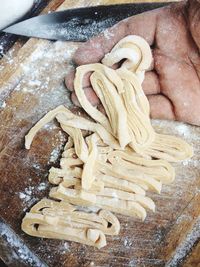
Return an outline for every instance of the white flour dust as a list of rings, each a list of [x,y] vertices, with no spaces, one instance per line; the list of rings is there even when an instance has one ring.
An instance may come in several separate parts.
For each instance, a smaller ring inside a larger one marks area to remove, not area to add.
[[[54,148],[50,155],[49,162],[47,163],[55,163],[57,160],[60,154],[60,150],[57,146],[56,148]]]
[[[0,44],[0,56],[1,54],[4,58],[4,60],[5,64],[0,64],[0,72],[3,71],[6,65],[13,65],[14,61],[14,56],[15,48],[13,47],[8,50],[7,53],[4,53],[4,45],[2,44]]]
[[[198,219],[195,225],[190,233],[188,233],[185,239],[181,244],[175,251],[175,255],[166,265],[166,267],[171,267],[180,265],[181,261],[186,257],[196,241],[200,239],[200,219]]]
[[[131,240],[127,237],[125,237],[124,242],[124,247],[126,248],[130,248],[132,245],[132,241],[134,240]]]
[[[52,139],[52,145],[54,148],[51,153],[50,156],[48,163],[48,164],[53,163],[54,163],[58,160],[61,155],[61,151],[63,150],[63,147],[66,141],[65,137],[62,131],[59,131]],[[48,129],[52,129],[50,128],[45,128]]]
[[[22,241],[19,237],[17,237],[11,229],[3,223],[1,221],[0,224],[0,233],[1,237],[6,243],[7,245],[7,242],[10,249],[10,256],[6,259],[7,263],[8,264],[13,266],[16,264],[16,260],[18,261],[17,264],[20,260],[22,261],[24,267],[24,263],[28,266],[39,267],[37,266],[43,267],[47,267],[46,264],[42,263],[29,249]]]
[[[7,102],[3,101],[0,106],[1,109],[2,107],[2,109],[6,107],[6,103]]]
[[[57,37],[58,35],[58,30],[59,32],[59,37],[65,39],[67,35],[68,39],[68,40],[77,41],[85,41],[91,37],[96,35],[101,32],[102,32],[102,30],[107,28],[114,24],[115,22],[116,21],[112,18],[108,18],[103,20],[96,21],[92,21],[88,19],[86,19],[80,23],[80,18],[76,17],[74,17],[64,23],[62,29],[59,24],[57,25],[48,25],[41,27],[43,28],[38,27],[38,32],[40,35],[44,35],[47,31],[52,36]],[[31,34],[31,30],[29,33]]]
[[[46,182],[40,182],[38,185],[34,186],[29,186],[24,189],[24,191],[18,193],[19,198],[21,202],[24,207],[23,211],[25,211],[29,208],[35,203],[39,200],[36,196],[38,193],[44,191],[48,186],[48,181],[44,181]]]
[[[59,250],[61,254],[65,254],[69,252],[70,252],[70,246],[68,242],[66,241],[62,241],[58,248],[58,250]]]

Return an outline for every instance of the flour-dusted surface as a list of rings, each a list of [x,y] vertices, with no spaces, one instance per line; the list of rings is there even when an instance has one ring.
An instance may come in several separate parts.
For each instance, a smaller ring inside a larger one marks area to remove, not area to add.
[[[11,54],[8,58],[8,67],[16,66],[18,70],[8,77],[1,90],[1,96],[0,115],[2,119],[0,123],[0,163],[1,181],[0,185],[1,195],[0,215],[13,231],[13,239],[5,238],[12,246],[12,239],[16,240],[17,247],[16,251],[20,251],[10,258],[17,261],[18,256],[32,267],[31,259],[35,260],[34,255],[39,257],[49,266],[69,267],[88,266],[106,266],[123,267],[128,266],[132,267],[139,266],[163,266],[171,261],[175,266],[182,262],[196,238],[195,226],[200,212],[199,202],[200,198],[200,163],[200,128],[176,122],[154,121],[154,125],[159,132],[174,134],[183,138],[194,145],[195,153],[193,158],[176,165],[176,180],[172,185],[163,186],[162,195],[150,194],[156,203],[156,212],[150,214],[144,222],[124,216],[119,216],[122,228],[119,236],[108,238],[108,246],[100,250],[71,242],[55,240],[48,240],[26,236],[20,229],[21,221],[26,211],[36,202],[48,194],[50,186],[47,180],[48,171],[51,166],[58,166],[66,136],[55,121],[48,124],[37,134],[29,151],[24,149],[24,137],[27,132],[46,112],[60,104],[72,107],[68,93],[63,82],[64,77],[70,68],[71,57],[78,45],[73,43],[39,41],[35,42],[31,40],[24,49],[27,54],[26,58],[19,62],[14,60]],[[24,254],[24,245],[30,249],[33,254]],[[105,37],[112,38],[106,31]],[[75,1],[81,5],[83,1]],[[87,4],[95,4],[88,0]],[[28,45],[34,43],[34,47]],[[10,232],[6,236],[11,237]],[[99,4],[104,2],[98,0]],[[17,243],[20,237],[21,242]]]
[[[99,251],[95,249],[71,242],[55,240],[48,240],[30,237],[20,231],[20,224],[25,212],[42,197],[47,196],[50,188],[47,178],[49,167],[58,165],[66,137],[57,123],[53,121],[42,128],[35,138],[29,151],[24,149],[24,137],[27,132],[46,112],[60,104],[72,107],[68,93],[63,83],[64,77],[69,69],[72,55],[77,46],[61,42],[49,43],[45,42],[38,46],[27,61],[21,64],[22,75],[19,82],[6,99],[6,106],[0,110],[2,118],[1,124],[2,130],[0,134],[2,142],[0,168],[2,175],[0,187],[1,192],[5,192],[2,196],[2,204],[0,208],[0,214],[28,247],[32,249],[35,255],[40,257],[50,266],[90,266],[162,266],[173,257],[174,249],[177,245],[177,255],[175,259],[177,264],[187,255],[187,250],[179,248],[180,235],[184,240],[184,236],[192,225],[193,219],[199,215],[193,211],[196,202],[193,203],[194,197],[199,195],[200,151],[200,144],[199,140],[200,128],[176,122],[160,121],[153,121],[156,130],[160,132],[174,134],[183,138],[194,145],[195,153],[193,158],[176,165],[176,180],[172,185],[163,187],[162,195],[151,194],[157,208],[155,214],[150,214],[144,222],[124,216],[119,216],[122,227],[120,237],[108,237],[108,246]],[[187,208],[190,203],[190,209]]]
[[[15,266],[14,265],[19,258],[19,264],[24,264],[24,263],[28,266],[32,266],[36,267],[40,266],[41,267],[46,267],[48,266],[44,263],[32,253],[30,249],[23,243],[23,241],[16,237],[12,230],[7,226],[4,224],[0,222],[0,231],[3,241],[0,242],[6,242],[10,245],[9,246],[10,251],[12,251],[11,255],[7,255],[6,260],[6,264]]]
[[[166,266],[169,267],[177,266],[181,261],[184,256],[185,258],[185,255],[189,255],[188,254],[191,250],[194,244],[200,240],[200,218],[199,218],[191,231],[187,234],[186,238],[180,246],[176,249],[174,257],[168,262]]]

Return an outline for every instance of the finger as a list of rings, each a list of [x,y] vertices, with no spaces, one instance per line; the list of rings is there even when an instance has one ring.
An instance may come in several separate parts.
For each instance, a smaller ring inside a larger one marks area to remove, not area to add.
[[[88,100],[93,106],[98,106],[96,105],[100,104],[100,101],[93,89],[90,87],[86,87],[88,88],[84,88],[84,92]],[[75,96],[75,92],[72,92],[71,97],[71,99],[74,104],[75,105],[81,107],[80,103],[79,102],[76,95]]]
[[[68,90],[73,91],[74,89],[74,81],[75,75],[75,71],[74,69],[70,71],[65,78],[65,84],[68,89]],[[90,77],[92,73],[93,72],[89,72],[85,74],[83,78],[83,88],[86,88],[90,86],[91,85],[90,82]]]
[[[189,27],[193,38],[195,42],[199,49],[200,49],[200,1],[196,0],[191,0],[187,2],[188,6],[188,15]]]
[[[75,63],[79,65],[97,62],[101,60],[106,53],[108,53],[117,42],[124,37],[131,34],[139,35],[142,37],[151,45],[153,44],[155,34],[156,26],[156,21],[157,15],[161,9],[159,9],[134,16],[124,20],[118,23],[114,26],[108,29],[96,37],[94,37],[79,47],[74,56]]]
[[[175,116],[172,103],[170,101],[168,98],[162,95],[149,95],[148,98],[150,105],[150,114],[151,118],[156,119],[160,119],[175,120]]]
[[[161,53],[157,53],[155,56],[155,68],[159,76],[160,86],[161,86],[162,94],[170,99],[174,106],[174,110],[177,120],[182,121],[193,124],[200,124],[200,116],[199,118],[200,110],[199,100],[200,98],[200,83],[197,71],[194,67],[194,64],[189,63],[186,61],[177,59]]]
[[[160,86],[158,76],[155,71],[150,71],[145,73],[145,78],[142,84],[142,89],[143,87],[144,92],[146,95],[150,95],[159,94],[160,92]]]

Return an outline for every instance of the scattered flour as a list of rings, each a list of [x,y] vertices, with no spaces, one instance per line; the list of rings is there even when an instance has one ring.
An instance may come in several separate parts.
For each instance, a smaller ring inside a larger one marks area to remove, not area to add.
[[[190,221],[188,222],[192,221],[192,219],[190,215],[181,214],[177,219],[176,222],[176,224],[178,224],[184,221],[185,222],[186,221]]]
[[[5,108],[6,107],[6,103],[7,102],[3,101],[0,107],[1,108]]]
[[[176,125],[175,129],[178,133],[180,135],[184,137],[190,137],[191,133],[190,127],[187,125],[182,123],[178,125]]]
[[[73,18],[66,22],[62,24],[62,29],[59,24],[57,25],[46,25],[45,27],[39,28],[38,29],[39,33],[37,34],[44,35],[47,31],[52,37],[53,38],[57,38],[58,34],[58,30],[59,32],[60,40],[62,37],[64,41],[66,35],[67,37],[68,35],[68,40],[85,41],[91,37],[96,35],[101,32],[102,32],[102,30],[107,28],[115,24],[116,23],[116,19],[112,18],[111,17],[104,20],[91,21],[86,19],[80,23],[80,18],[78,17],[73,17]],[[31,35],[31,31],[30,29],[30,33]]]
[[[38,170],[42,169],[41,168],[40,164],[36,163],[33,163],[32,165],[34,169]]]
[[[48,163],[48,164],[53,163],[55,163],[58,159],[61,154],[61,150],[63,149],[64,144],[66,140],[64,135],[62,131],[61,130],[54,136],[52,142],[53,140],[52,146],[53,144],[54,148],[51,153],[50,156]]]
[[[124,241],[124,245],[126,248],[130,248],[132,245],[132,241],[127,237],[125,237]]]
[[[187,166],[198,167],[200,164],[199,160],[192,159],[189,159],[182,161],[181,165],[182,163],[183,166]]]
[[[47,163],[55,163],[57,160],[60,154],[60,150],[57,146],[56,148],[54,148],[50,155],[49,162]]]
[[[58,246],[58,250],[59,250],[61,254],[66,254],[64,253],[70,252],[70,246],[68,242],[67,241],[63,241],[59,247]]]
[[[24,192],[20,192],[18,193],[19,195],[20,200],[22,201],[22,205],[24,206],[23,211],[25,211],[35,203],[38,199],[34,197],[33,198],[33,193],[34,187],[28,186],[30,187],[25,188]]]
[[[196,223],[192,230],[189,234],[187,234],[186,238],[176,250],[175,253],[174,257],[166,264],[166,267],[180,266],[182,260],[186,257],[196,241],[200,239],[200,218],[199,218]]]
[[[21,70],[23,74],[23,78],[14,89],[16,91],[21,91],[25,93],[30,93],[34,95],[38,94],[40,98],[47,92],[48,92],[50,88],[54,89],[55,87],[52,88],[52,84],[56,85],[56,92],[59,91],[59,87],[64,87],[63,82],[64,77],[71,68],[71,65],[69,65],[72,55],[76,49],[76,46],[67,46],[65,42],[58,41],[54,43],[51,43],[45,40],[44,43],[39,43],[37,47],[30,56],[27,60],[20,64]],[[62,69],[60,68],[61,64],[64,65]],[[65,99],[68,103],[67,99]],[[51,70],[54,69],[54,71]]]
[[[131,262],[130,260],[128,265],[129,267],[148,266],[165,266],[162,260],[158,259],[142,259],[144,258],[140,259],[140,258],[138,259],[132,259]]]
[[[47,187],[47,183],[43,182],[42,182],[37,186],[37,190],[42,191],[44,191]]]
[[[54,124],[51,122],[43,126],[43,129],[50,130],[57,129],[58,127]]]
[[[41,81],[35,80],[30,80],[29,82],[29,86],[40,86],[41,85]]]
[[[24,201],[26,202],[30,200],[31,198],[31,196],[26,194],[22,192],[19,192],[19,198]]]
[[[166,134],[175,134],[188,141],[189,142],[200,140],[200,136],[198,131],[196,131],[197,127],[198,126],[193,126],[182,122],[162,120],[152,120],[152,125],[155,126],[156,129],[161,130],[165,129]]]
[[[0,64],[0,71],[3,71],[6,65],[13,65],[14,61],[14,55],[13,57],[15,50],[15,48],[13,47],[8,50],[6,54],[4,52],[4,47],[1,43],[0,46],[0,58],[3,57],[4,57],[5,64]]]
[[[5,246],[8,242],[8,246],[11,248],[10,253],[11,255],[6,260],[8,265],[16,266],[16,260],[19,261],[23,262],[23,266],[24,266],[24,262],[27,266],[38,267],[47,267],[47,265],[41,262],[29,249],[22,241],[23,240],[19,239],[9,227],[2,222],[0,222],[0,234],[2,239],[6,242]],[[22,265],[17,265],[20,266]]]
[[[25,188],[23,192],[19,192],[18,195],[24,207],[23,211],[25,211],[35,203],[38,199],[35,195],[37,195],[37,193],[44,191],[48,186],[48,181],[44,182],[40,182],[38,185],[34,186],[29,186]]]
[[[19,198],[24,202],[22,203],[26,202],[25,203],[31,200],[33,191],[34,189],[34,187],[30,186],[26,188],[25,188],[24,192],[19,192]]]
[[[108,40],[113,38],[114,34],[107,29],[106,29],[103,33],[106,39],[108,39]]]

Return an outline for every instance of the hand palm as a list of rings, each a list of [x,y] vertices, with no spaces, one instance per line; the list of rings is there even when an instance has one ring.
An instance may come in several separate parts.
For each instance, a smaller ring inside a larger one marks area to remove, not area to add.
[[[198,27],[194,27],[200,14],[200,4],[194,0],[193,5],[186,7],[184,3],[172,5],[174,6],[145,13],[128,19],[119,23],[109,30],[111,38],[108,39],[102,34],[92,39],[81,46],[74,55],[75,62],[80,65],[100,61],[105,54],[110,51],[114,44],[126,35],[133,34],[139,35],[146,39],[152,47],[152,52],[154,57],[154,61],[150,69],[147,73],[143,85],[144,90],[149,100],[151,109],[151,117],[156,118],[175,119],[193,124],[200,125],[200,60],[198,44],[200,44],[200,36],[197,31]],[[94,104],[99,104],[95,95],[89,87],[89,80],[86,76],[85,84],[88,97]],[[67,77],[66,82],[68,88],[72,88],[73,75]],[[77,103],[74,93],[71,98]],[[194,13],[199,7],[199,14]]]

